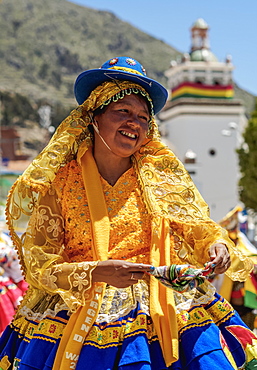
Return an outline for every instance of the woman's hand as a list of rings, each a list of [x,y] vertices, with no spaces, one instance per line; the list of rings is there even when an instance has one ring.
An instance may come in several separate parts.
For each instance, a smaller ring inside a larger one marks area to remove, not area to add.
[[[211,262],[208,263],[207,267],[210,266],[215,265],[214,273],[217,274],[221,274],[223,273],[230,267],[231,263],[230,256],[227,248],[225,244],[219,243],[214,243],[210,248],[209,253],[211,261]]]
[[[92,276],[93,282],[104,282],[115,287],[120,288],[124,288],[136,284],[139,280],[143,278],[144,273],[150,271],[151,265],[149,265],[134,263],[129,262],[120,260],[108,260],[104,261],[100,261],[96,267],[92,272]]]

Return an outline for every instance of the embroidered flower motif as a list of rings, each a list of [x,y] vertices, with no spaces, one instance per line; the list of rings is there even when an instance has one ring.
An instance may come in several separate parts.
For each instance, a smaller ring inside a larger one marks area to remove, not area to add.
[[[119,338],[118,337],[119,334],[117,330],[113,330],[113,339]]]
[[[54,333],[55,332],[57,327],[55,326],[57,325],[51,324],[49,329],[49,333]]]
[[[46,210],[44,209],[40,209],[38,212],[37,217],[37,221],[39,226],[44,224],[44,221],[46,221],[50,218],[46,215]]]
[[[146,322],[144,317],[140,317],[140,324],[142,327],[145,323]]]
[[[126,61],[126,63],[130,65],[131,66],[132,66],[136,65],[136,61],[135,60],[131,58],[127,58]]]
[[[49,222],[50,226],[48,227],[47,228],[47,232],[52,232],[54,237],[57,237],[59,233],[60,231],[61,233],[60,221],[59,219],[53,220],[55,219],[51,219]]]
[[[87,274],[86,272],[83,272],[79,275],[78,273],[74,273],[74,278],[73,285],[74,287],[78,287],[79,292],[80,291],[82,290],[84,286],[88,285],[88,280],[86,280]]]
[[[118,58],[114,58],[110,60],[109,63],[110,65],[114,65],[117,64],[118,60]]]
[[[218,308],[221,312],[225,312],[226,310],[223,306],[222,304],[218,303],[217,306]]]

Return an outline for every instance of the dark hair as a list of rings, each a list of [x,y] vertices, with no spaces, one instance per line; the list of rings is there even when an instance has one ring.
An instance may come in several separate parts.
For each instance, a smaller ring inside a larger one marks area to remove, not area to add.
[[[109,105],[103,105],[99,107],[93,111],[93,118],[97,117],[96,116],[105,112],[108,106]]]

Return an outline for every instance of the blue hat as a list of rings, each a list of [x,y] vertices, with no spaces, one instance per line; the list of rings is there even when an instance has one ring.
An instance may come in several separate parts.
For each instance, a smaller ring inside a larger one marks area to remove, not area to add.
[[[162,109],[166,102],[168,94],[166,88],[156,81],[147,77],[145,70],[139,62],[129,57],[116,57],[118,58],[113,58],[104,63],[99,69],[93,69],[82,72],[77,78],[75,82],[74,89],[75,96],[78,103],[81,104],[87,99],[92,91],[99,85],[106,81],[117,80],[122,80],[131,81],[140,85],[147,91],[151,98],[153,103],[154,113],[156,114]]]

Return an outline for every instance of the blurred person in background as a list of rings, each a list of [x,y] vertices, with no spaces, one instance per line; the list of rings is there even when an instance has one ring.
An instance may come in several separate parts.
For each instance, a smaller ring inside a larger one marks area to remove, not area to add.
[[[5,233],[0,229],[0,335],[13,318],[16,310],[21,300],[23,295],[27,289],[27,284],[24,280],[19,263],[17,255],[10,237]]]

